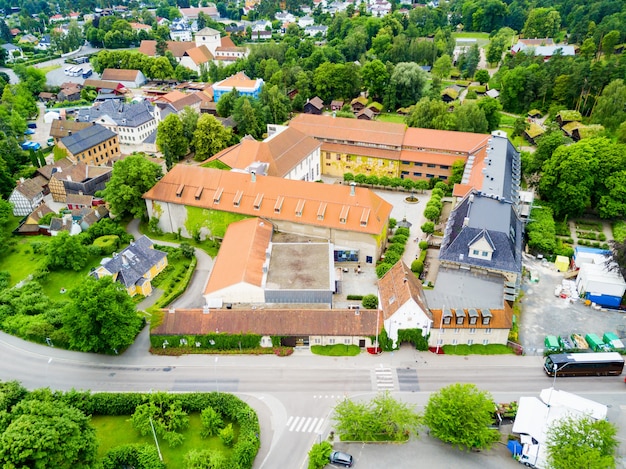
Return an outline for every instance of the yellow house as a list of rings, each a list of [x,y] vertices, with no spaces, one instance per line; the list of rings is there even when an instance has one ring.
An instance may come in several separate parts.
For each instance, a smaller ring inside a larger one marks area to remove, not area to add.
[[[123,284],[130,296],[138,294],[146,296],[150,295],[152,291],[151,280],[167,267],[167,253],[154,249],[152,241],[146,236],[143,236],[119,253],[115,253],[113,257],[103,262],[92,274],[95,278],[99,278],[109,275],[113,276],[113,280]]]

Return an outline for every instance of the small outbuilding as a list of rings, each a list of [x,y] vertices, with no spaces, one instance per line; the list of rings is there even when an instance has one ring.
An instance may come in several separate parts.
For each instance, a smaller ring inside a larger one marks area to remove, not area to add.
[[[579,273],[576,282],[576,286],[578,291],[581,296],[601,306],[615,308],[619,306],[626,290],[626,282],[618,269],[612,267],[612,264],[608,263],[598,264],[586,263],[581,265]]]
[[[569,268],[569,258],[565,256],[557,256],[555,262],[555,266],[558,271],[562,272],[566,272]]]

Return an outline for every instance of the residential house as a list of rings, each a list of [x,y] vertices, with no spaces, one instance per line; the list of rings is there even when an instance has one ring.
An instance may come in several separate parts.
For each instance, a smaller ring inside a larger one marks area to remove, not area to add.
[[[38,95],[39,100],[44,103],[47,103],[56,99],[56,94],[48,92],[40,92]]]
[[[64,232],[68,233],[71,237],[80,234],[82,231],[79,225],[73,218],[71,214],[67,214],[60,217],[53,217],[51,220],[50,225],[48,230],[51,236],[56,236],[61,233]]]
[[[215,61],[223,63],[227,65],[239,59],[247,57],[247,48],[239,47],[235,45],[230,37],[226,36],[221,38],[221,45],[216,49],[215,54]]]
[[[205,67],[208,67],[209,62],[213,61],[214,57],[210,50],[205,45],[197,46],[195,42],[166,41],[167,50],[170,51],[178,63],[198,73],[202,73]],[[153,40],[143,40],[140,45],[139,52],[152,57],[157,57],[156,48],[157,41]]]
[[[44,186],[47,182],[40,176],[29,179],[21,179],[10,195],[8,200],[13,206],[13,215],[18,216],[24,216],[28,215],[43,202],[44,192]]]
[[[311,114],[315,114],[319,115],[323,113],[324,104],[320,97],[315,96],[315,97],[307,101],[303,107],[304,113]]]
[[[55,145],[62,138],[67,136],[71,133],[77,132],[93,124],[87,122],[71,121],[63,119],[56,119],[52,121],[49,134],[54,140]]]
[[[120,83],[127,88],[139,88],[147,82],[145,75],[139,70],[106,68],[102,73],[101,79],[105,81],[112,81]]]
[[[398,331],[406,329],[421,329],[423,337],[427,337],[432,329],[433,317],[429,310],[421,283],[410,269],[403,261],[398,261],[378,282],[379,307],[382,311],[385,330],[388,336],[393,342],[394,346],[398,345]]]
[[[582,122],[582,116],[580,112],[573,110],[562,110],[557,113],[556,120],[560,127],[562,127],[567,124],[573,122]]]
[[[249,137],[245,137],[237,144],[223,150],[210,158],[210,161],[218,160],[233,170],[249,172],[254,171],[259,175],[266,175],[296,180],[315,181],[320,179],[320,142],[294,128],[282,127],[281,131],[274,133],[261,142]]]
[[[21,222],[19,226],[14,232],[16,234],[28,236],[32,235],[49,234],[48,230],[40,225],[40,220],[46,215],[55,212],[44,202],[36,208]]]
[[[66,202],[68,210],[79,210],[85,208],[91,208],[93,200],[93,196],[88,195],[74,194],[69,194],[66,198]]]
[[[251,97],[258,100],[264,83],[262,78],[251,79],[243,72],[238,72],[238,73],[213,84],[214,101],[218,103],[221,96],[235,89],[239,92],[240,96],[244,96]]]
[[[372,338],[378,335],[382,327],[379,310],[301,309],[240,309],[236,310],[205,308],[203,309],[171,309],[163,317],[163,322],[150,333],[155,336],[205,335],[218,333],[223,334],[238,334],[249,333],[261,335],[261,347],[272,347],[272,336],[281,336],[281,345],[288,346],[331,345],[335,344],[356,345],[362,348],[372,346],[374,342]]]
[[[309,26],[313,26],[314,24],[314,20],[311,16],[307,15],[304,16],[298,19],[298,26],[303,29]]]
[[[208,6],[206,7],[201,7],[181,8],[179,9],[181,13],[184,18],[190,21],[197,20],[200,12],[210,17],[211,19],[218,20],[220,19],[220,14],[215,6]]]
[[[90,274],[97,279],[112,275],[114,281],[122,284],[130,296],[138,294],[149,296],[152,292],[151,280],[167,267],[167,254],[154,248],[154,243],[146,236],[142,236],[119,253],[114,253],[112,258],[104,259],[99,266]]]
[[[78,222],[80,227],[81,227],[82,231],[86,231],[92,226],[102,219],[108,217],[109,217],[109,211],[106,205],[98,205],[98,206],[90,208],[88,212],[84,214]]]
[[[91,166],[81,162],[73,162],[68,158],[64,158],[37,170],[38,172],[48,179],[48,187],[54,201],[60,203],[68,203],[69,195],[86,196],[94,196],[97,191],[104,189],[112,174],[112,168],[108,166]],[[92,206],[90,202],[87,206]]]
[[[57,94],[57,100],[61,102],[66,101],[77,101],[81,99],[81,93],[82,87],[80,84],[70,83],[65,83]]]
[[[158,121],[162,121],[165,117],[171,113],[177,114],[187,107],[192,108],[195,112],[200,113],[200,107],[203,101],[201,97],[201,93],[183,93],[179,91],[173,91],[157,99],[154,103],[155,116]]]
[[[152,27],[151,26],[146,24],[133,22],[129,22],[129,24],[133,30],[134,32],[144,31],[149,32],[147,31],[152,31]]]
[[[251,41],[270,40],[272,37],[272,32],[270,31],[252,31],[251,34]]]
[[[109,92],[117,95],[121,95],[125,93],[126,89],[124,85],[118,82],[109,81],[94,79],[86,79],[83,84],[84,87],[91,87],[95,88],[98,93]]]
[[[154,110],[152,105],[147,101],[135,102],[127,103],[115,100],[108,100],[95,104],[91,108],[77,110],[76,121],[83,122],[93,122],[105,127],[118,135],[119,143],[125,145],[141,146],[145,140],[157,129],[157,122],[153,114]]]
[[[541,136],[546,132],[544,128],[535,122],[531,122],[528,127],[528,128],[524,130],[524,134],[523,135],[526,140],[533,145],[537,144],[536,143],[536,139]]]
[[[14,44],[7,43],[0,45],[6,52],[6,61],[9,63],[13,63],[19,59],[23,59],[24,57],[22,49]]]
[[[37,37],[31,34],[25,34],[18,40],[18,44],[31,44],[36,45],[39,41]]]
[[[324,25],[311,25],[313,26],[308,26],[304,29],[304,33],[310,37],[315,37],[319,35],[322,37],[325,37],[327,33],[328,27]]]
[[[458,99],[460,93],[462,92],[463,88],[457,85],[453,85],[447,87],[441,91],[441,95],[442,99],[445,103],[449,103],[454,101]]]
[[[246,216],[262,217],[274,225],[277,230],[325,239],[336,245],[359,251],[362,258],[371,263],[378,259],[385,244],[391,205],[368,189],[342,185],[324,185],[322,191],[319,184],[268,176],[257,176],[256,172],[242,173],[194,166],[176,165],[151,189],[144,196],[150,218],[158,216],[160,229],[166,232],[176,232],[180,229],[183,236],[191,237],[186,220],[191,212],[201,217],[211,217],[212,212],[224,212]],[[199,225],[201,236],[223,236],[207,219]]]
[[[169,26],[170,32],[170,39],[174,41],[192,41],[193,37],[191,27],[186,19],[182,18],[177,21],[173,21]]]
[[[74,162],[80,162],[94,166],[105,165],[115,158],[120,156],[119,140],[117,134],[103,126],[94,124],[59,140],[58,147],[67,150],[68,158]]]

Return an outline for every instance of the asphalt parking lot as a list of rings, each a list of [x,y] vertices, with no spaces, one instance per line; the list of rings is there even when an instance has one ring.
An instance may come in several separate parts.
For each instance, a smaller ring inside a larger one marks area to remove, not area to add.
[[[525,256],[524,265],[527,269],[532,269],[538,273],[539,279],[538,283],[531,283],[529,278],[525,278],[523,284],[522,315],[520,325],[520,341],[527,355],[541,355],[543,351],[544,340],[546,335],[569,336],[573,333],[587,334],[594,333],[601,337],[606,332],[613,332],[623,338],[626,334],[626,312],[621,312],[610,310],[596,310],[578,301],[572,302],[568,299],[556,297],[554,293],[555,287],[561,284],[565,276],[556,270],[553,264]]]
[[[426,434],[422,434],[417,438],[412,438],[409,442],[400,444],[369,444],[336,442],[333,449],[351,454],[354,458],[354,469],[370,469],[416,467],[425,467],[441,469],[508,469],[520,468],[520,464],[512,458],[510,453],[504,444],[498,443],[490,451],[470,452],[456,449]],[[337,468],[341,466],[329,464],[326,468]]]

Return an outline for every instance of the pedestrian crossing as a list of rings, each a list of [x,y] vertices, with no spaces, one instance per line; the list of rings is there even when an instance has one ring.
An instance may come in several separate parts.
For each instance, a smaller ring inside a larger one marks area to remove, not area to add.
[[[287,421],[286,426],[290,432],[313,433],[320,433],[324,422],[324,418],[306,417],[294,416],[290,416]]]
[[[375,369],[376,386],[377,390],[384,391],[392,391],[395,387],[393,375],[391,368],[386,368],[381,366],[381,367]]]

